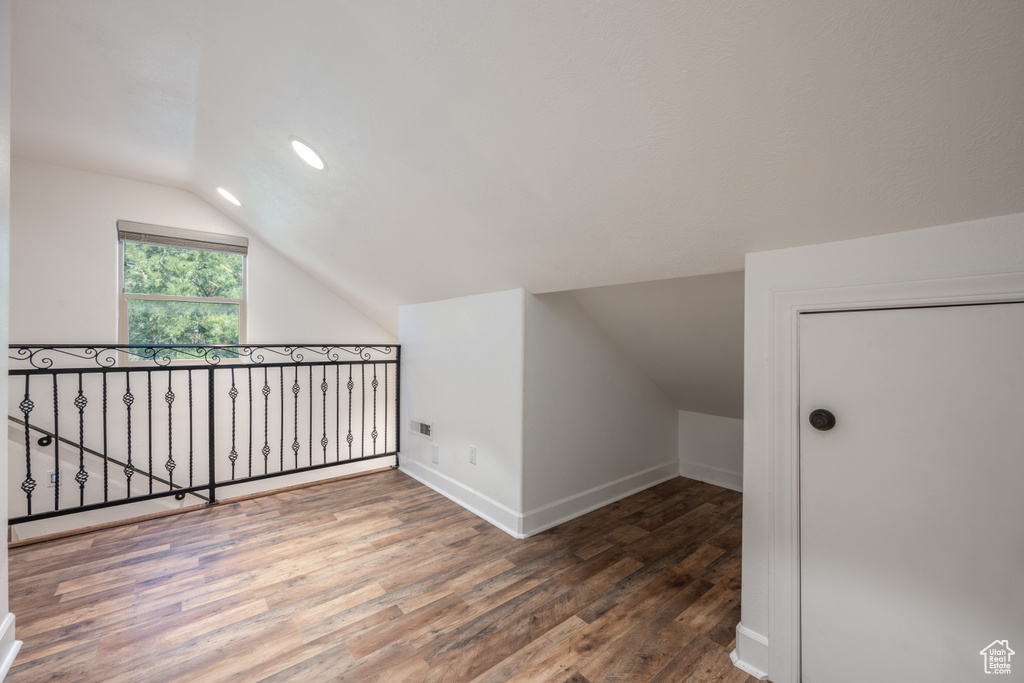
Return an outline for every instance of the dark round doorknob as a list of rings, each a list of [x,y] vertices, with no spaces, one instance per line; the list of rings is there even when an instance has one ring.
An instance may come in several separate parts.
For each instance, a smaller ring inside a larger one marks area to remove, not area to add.
[[[809,421],[812,427],[820,431],[826,431],[830,430],[835,426],[836,422],[834,414],[827,410],[823,409],[816,409],[809,414]]]

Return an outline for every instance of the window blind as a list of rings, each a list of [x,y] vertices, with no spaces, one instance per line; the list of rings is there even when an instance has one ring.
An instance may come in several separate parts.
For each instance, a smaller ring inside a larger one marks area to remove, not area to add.
[[[124,220],[117,220],[118,239],[136,242],[151,243],[180,247],[247,254],[248,238],[237,236],[211,233],[135,222]]]

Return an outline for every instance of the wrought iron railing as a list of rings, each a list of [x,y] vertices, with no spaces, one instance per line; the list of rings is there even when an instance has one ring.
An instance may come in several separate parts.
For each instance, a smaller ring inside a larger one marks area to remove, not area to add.
[[[400,348],[396,345],[231,345],[207,346],[77,345],[10,345],[8,436],[20,445],[9,453],[10,477],[19,487],[25,499],[10,501],[10,524],[171,496],[217,503],[218,488],[359,461],[393,457],[397,466],[400,443]]]

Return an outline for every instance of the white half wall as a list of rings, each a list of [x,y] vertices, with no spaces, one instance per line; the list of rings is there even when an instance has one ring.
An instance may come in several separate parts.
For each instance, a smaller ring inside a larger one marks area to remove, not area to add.
[[[11,70],[11,0],[0,0],[0,348],[6,349],[9,337],[10,227],[10,173],[11,169],[10,152]],[[5,677],[21,646],[21,642],[16,640],[14,616],[9,610],[7,546],[5,538],[0,544],[0,681]],[[0,510],[7,510],[7,473],[8,451],[6,439],[0,439],[0,474],[5,480],[0,487]],[[3,352],[0,367],[0,396],[6,396],[8,384],[8,355]]]
[[[400,307],[399,326],[402,349],[402,470],[513,535],[521,536],[523,445],[523,388],[524,290],[513,290]],[[409,432],[410,419],[432,424],[431,439]],[[477,464],[469,463],[470,447],[476,447]],[[436,448],[439,462],[431,460]]]
[[[678,440],[679,472],[681,476],[714,484],[742,492],[743,474],[743,420],[686,411],[678,411]]]
[[[118,306],[118,243],[115,228],[117,219],[248,237],[247,278],[247,342],[254,343],[394,343],[395,337],[324,287],[293,263],[198,196],[184,190],[14,158],[11,176],[11,339],[16,343],[107,343],[116,341]]]
[[[526,296],[523,521],[523,533],[529,536],[678,475],[676,444],[677,409],[633,361],[616,348],[570,292]]]
[[[745,309],[744,494],[741,622],[737,630],[736,663],[749,671],[766,672],[775,683],[794,683],[800,679],[799,582],[799,466],[797,360],[797,325],[800,312],[807,311],[992,302],[1024,299],[1024,213],[842,242],[747,254]]]

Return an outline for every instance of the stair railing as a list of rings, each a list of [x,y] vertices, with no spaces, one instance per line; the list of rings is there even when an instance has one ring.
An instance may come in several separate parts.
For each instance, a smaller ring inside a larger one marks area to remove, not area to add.
[[[400,448],[400,347],[396,345],[223,345],[211,346],[77,345],[10,345],[9,436],[17,436],[17,447],[10,448],[9,474],[25,498],[11,502],[10,524],[161,498],[195,496],[209,504],[217,503],[218,488],[379,458],[393,458],[396,467]]]

